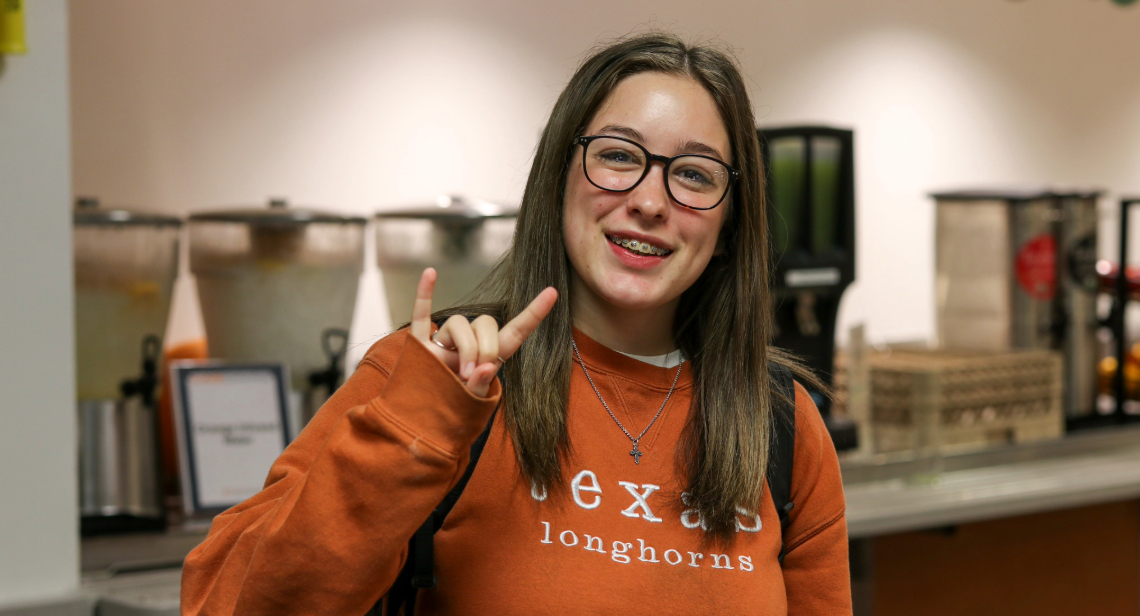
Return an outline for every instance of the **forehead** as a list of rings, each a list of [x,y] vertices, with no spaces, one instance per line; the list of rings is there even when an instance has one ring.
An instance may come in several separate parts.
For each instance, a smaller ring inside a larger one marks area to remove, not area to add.
[[[714,100],[704,87],[692,78],[655,72],[647,72],[633,75],[622,80],[607,97],[587,126],[587,133],[594,134],[603,127],[616,126],[631,128],[645,137],[644,146],[659,154],[676,154],[688,143],[701,143],[710,146],[727,159],[731,156],[730,139]]]

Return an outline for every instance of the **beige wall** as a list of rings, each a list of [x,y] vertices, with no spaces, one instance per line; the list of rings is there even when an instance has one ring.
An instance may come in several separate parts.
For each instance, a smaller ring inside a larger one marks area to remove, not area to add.
[[[40,602],[78,591],[78,558],[74,352],[70,198],[70,138],[68,125],[67,36],[67,3],[63,0],[37,0],[26,5],[27,55],[0,57],[0,347],[3,351],[0,361],[0,614],[13,605]]]
[[[72,8],[72,61],[75,191],[153,210],[182,213],[238,203],[258,203],[273,194],[358,214],[428,199],[448,190],[511,202],[519,198],[535,141],[549,107],[583,53],[596,42],[652,23],[698,37],[717,36],[734,46],[750,81],[756,113],[763,124],[818,121],[856,129],[858,188],[858,280],[844,300],[840,327],[866,320],[872,340],[927,337],[933,330],[932,205],[923,195],[930,189],[982,184],[1074,183],[1140,191],[1140,46],[1140,8],[1122,9],[1105,0],[915,0],[796,0],[617,3],[596,0],[556,3],[446,0],[401,4],[362,0],[276,2],[85,0]],[[387,329],[375,271],[366,273],[352,338],[364,340]],[[182,283],[169,337],[179,339],[200,333],[191,284]],[[427,157],[436,163],[430,174],[420,163]]]

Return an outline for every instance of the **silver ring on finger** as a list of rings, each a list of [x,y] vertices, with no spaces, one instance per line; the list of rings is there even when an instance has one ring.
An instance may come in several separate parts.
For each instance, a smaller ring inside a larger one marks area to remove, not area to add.
[[[457,348],[453,347],[449,347],[438,341],[437,337],[440,330],[437,330],[431,337],[431,342],[443,349],[451,352],[457,351]]]

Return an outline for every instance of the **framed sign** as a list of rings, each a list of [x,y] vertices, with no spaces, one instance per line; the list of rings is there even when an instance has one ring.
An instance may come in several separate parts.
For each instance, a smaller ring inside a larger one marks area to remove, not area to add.
[[[286,368],[281,364],[231,364],[213,361],[179,361],[171,365],[172,396],[177,432],[184,508],[188,516],[216,514],[247,499],[261,490],[272,464],[288,444],[288,405]]]

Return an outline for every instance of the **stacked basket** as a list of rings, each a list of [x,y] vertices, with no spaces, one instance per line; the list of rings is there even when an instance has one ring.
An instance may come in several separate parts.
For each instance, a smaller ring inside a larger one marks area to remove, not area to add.
[[[870,355],[870,403],[874,448],[877,453],[935,447],[945,451],[1003,443],[1043,440],[1062,436],[1064,424],[1062,405],[1062,356],[1054,351],[1007,351],[1001,352],[896,350],[888,353]]]

